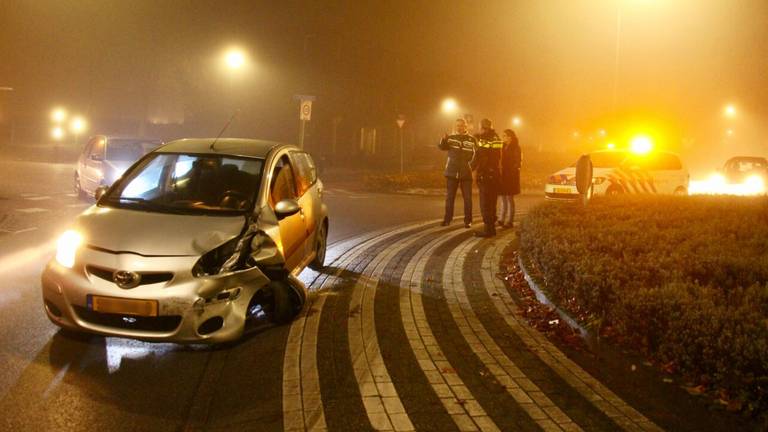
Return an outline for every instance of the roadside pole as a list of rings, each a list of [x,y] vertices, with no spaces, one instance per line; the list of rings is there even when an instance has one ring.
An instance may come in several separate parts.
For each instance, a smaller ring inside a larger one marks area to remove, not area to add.
[[[306,129],[306,123],[311,120],[312,107],[312,103],[315,99],[315,96],[307,95],[297,95],[293,98],[300,101],[299,108],[300,131],[299,132],[299,146],[303,151],[304,145]]]
[[[400,154],[400,174],[404,176],[404,146],[403,127],[405,123],[405,116],[401,113],[396,120],[398,127],[399,136]]]

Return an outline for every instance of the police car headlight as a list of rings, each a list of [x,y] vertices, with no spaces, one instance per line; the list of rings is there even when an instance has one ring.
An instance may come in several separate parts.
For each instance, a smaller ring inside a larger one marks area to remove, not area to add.
[[[593,180],[593,184],[595,185],[599,185],[605,182],[607,178],[603,177],[594,177]]]
[[[72,230],[68,230],[61,235],[57,242],[56,261],[63,266],[71,269],[74,266],[76,254],[79,247],[82,243],[82,236],[76,231]]]

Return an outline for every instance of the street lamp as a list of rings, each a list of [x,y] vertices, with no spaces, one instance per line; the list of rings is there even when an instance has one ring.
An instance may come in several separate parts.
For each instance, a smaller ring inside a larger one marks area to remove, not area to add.
[[[59,124],[63,122],[66,118],[67,117],[67,113],[65,109],[60,107],[56,107],[58,108],[53,109],[51,113],[51,120],[55,123]]]
[[[514,116],[512,119],[512,123],[513,127],[517,128],[521,126],[522,124],[522,120],[520,116]]]
[[[451,98],[447,98],[443,100],[441,107],[442,112],[446,114],[452,114],[458,111],[458,105],[455,99]]]
[[[732,104],[728,104],[724,107],[723,112],[726,118],[733,118],[736,116],[737,112],[736,107]]]
[[[224,63],[228,69],[233,71],[242,69],[246,65],[247,57],[244,51],[238,48],[231,48],[225,52],[224,57]]]
[[[77,145],[78,143],[78,136],[87,128],[87,124],[84,118],[80,116],[75,116],[70,123],[70,129],[73,134],[74,138],[74,144]]]
[[[52,128],[51,133],[51,138],[56,141],[59,141],[64,138],[65,134],[64,130],[61,126],[56,126]]]

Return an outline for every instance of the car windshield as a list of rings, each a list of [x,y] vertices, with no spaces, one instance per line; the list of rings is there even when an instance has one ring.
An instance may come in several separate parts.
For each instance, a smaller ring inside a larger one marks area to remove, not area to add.
[[[98,203],[111,207],[136,209],[154,212],[196,214],[219,213],[242,213],[251,208],[256,197],[261,179],[263,163],[262,159],[205,154],[154,153],[133,167]]]
[[[106,154],[105,159],[112,161],[135,161],[159,146],[162,143],[158,141],[153,141],[130,139],[109,139],[106,149]]]
[[[629,155],[625,152],[621,151],[603,151],[599,152],[596,152],[589,154],[594,168],[610,168],[619,167]],[[576,163],[570,166],[575,168]]]

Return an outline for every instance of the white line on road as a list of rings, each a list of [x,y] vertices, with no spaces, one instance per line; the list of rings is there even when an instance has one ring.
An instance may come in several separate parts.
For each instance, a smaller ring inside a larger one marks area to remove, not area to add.
[[[461,234],[462,230],[438,238],[425,245],[409,262],[405,269],[400,282],[400,309],[401,319],[411,348],[425,377],[460,431],[480,430],[485,432],[498,431],[498,427],[479,404],[456,371],[455,367],[447,360],[428,324],[422,300],[423,289],[422,280],[427,263],[437,248]]]
[[[468,239],[451,252],[445,264],[443,275],[443,283],[446,300],[451,314],[463,337],[477,357],[498,382],[502,384],[507,392],[530,417],[535,422],[545,430],[582,430],[570,418],[547,397],[536,384],[531,381],[503,351],[486,330],[475,313],[468,299],[462,276],[466,257],[481,240],[475,239]]]
[[[32,201],[35,201],[48,200],[52,198],[49,196],[31,196],[29,197],[24,197],[24,199]]]
[[[534,353],[566,382],[586,399],[625,430],[661,431],[659,427],[628,405],[614,393],[572,361],[539,332],[520,320],[517,316],[518,308],[503,282],[498,277],[494,277],[500,270],[500,262],[503,250],[508,242],[499,241],[486,252],[482,265],[483,284],[496,308],[507,324],[530,351]]]

